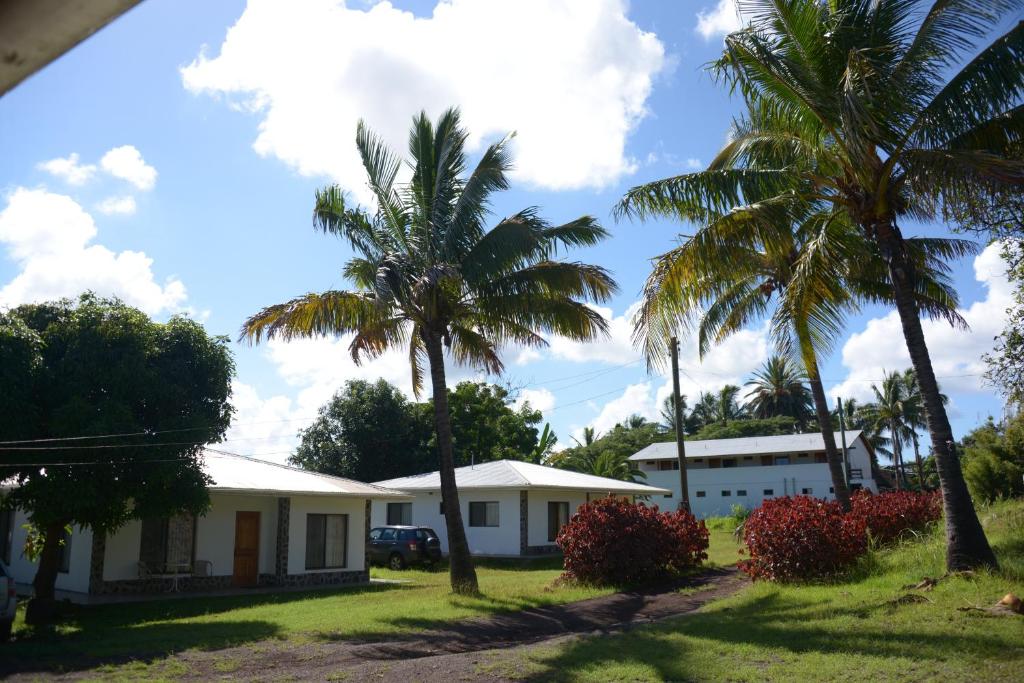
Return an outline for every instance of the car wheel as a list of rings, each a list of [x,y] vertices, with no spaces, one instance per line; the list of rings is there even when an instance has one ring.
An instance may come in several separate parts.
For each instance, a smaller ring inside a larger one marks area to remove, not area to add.
[[[13,621],[0,621],[0,642],[6,641],[10,639],[12,633]]]
[[[402,555],[398,553],[393,553],[389,558],[388,565],[390,569],[395,570],[400,570],[405,569],[406,563]]]

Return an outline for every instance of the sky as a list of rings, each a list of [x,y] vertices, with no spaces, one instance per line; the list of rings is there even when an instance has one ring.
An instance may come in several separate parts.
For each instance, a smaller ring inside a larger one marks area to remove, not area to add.
[[[147,0],[0,99],[0,308],[92,291],[120,297],[161,321],[180,312],[202,321],[210,333],[229,336],[239,372],[233,386],[234,422],[222,449],[283,462],[323,403],[348,380],[385,378],[411,395],[410,367],[401,349],[359,366],[349,358],[346,339],[317,339],[251,346],[235,342],[242,320],[261,308],[312,291],[347,287],[341,270],[351,251],[342,241],[313,232],[310,218],[315,190],[336,182],[361,203],[370,199],[353,144],[359,118],[402,151],[413,114],[461,107],[474,160],[488,144],[515,130],[513,188],[494,199],[494,221],[533,205],[554,224],[593,214],[612,234],[604,243],[570,255],[613,271],[621,292],[598,309],[609,320],[610,337],[588,345],[548,336],[549,346],[534,350],[506,349],[504,376],[487,378],[470,368],[449,367],[449,380],[483,379],[505,383],[544,415],[565,447],[589,425],[601,433],[634,412],[655,420],[672,383],[665,373],[651,373],[631,342],[631,319],[652,258],[668,250],[695,226],[663,221],[615,221],[611,209],[630,186],[702,168],[719,149],[740,106],[703,68],[720,53],[724,34],[740,25],[731,0],[626,3],[622,0],[463,0],[388,2],[309,0],[304,2]],[[999,396],[982,382],[983,360],[1004,322],[1011,295],[996,246],[953,266],[968,333],[926,320],[926,336],[957,436],[1003,408]],[[872,381],[909,365],[897,314],[882,307],[868,307],[849,318],[846,331],[821,368],[829,396],[870,400]],[[743,382],[773,352],[764,325],[743,330],[700,360],[693,339],[682,340],[681,390],[688,396]],[[905,234],[944,234],[943,225],[910,225]]]

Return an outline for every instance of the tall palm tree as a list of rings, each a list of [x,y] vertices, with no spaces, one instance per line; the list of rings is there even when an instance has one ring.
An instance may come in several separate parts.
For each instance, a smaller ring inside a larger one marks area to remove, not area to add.
[[[914,431],[907,419],[907,394],[903,374],[896,372],[885,372],[880,387],[872,383],[871,388],[874,395],[874,401],[863,408],[864,416],[875,431],[887,430],[896,478],[897,490],[907,485],[906,473],[902,456],[903,447],[911,442]]]
[[[717,421],[718,403],[716,396],[714,394],[702,391],[698,396],[698,399],[691,412],[691,417],[696,431]]]
[[[803,372],[786,356],[776,354],[769,358],[759,370],[753,374],[753,379],[745,384],[752,389],[745,395],[745,405],[754,418],[768,418],[776,416],[789,416],[794,418],[798,426],[804,426],[810,418],[813,410],[813,400],[806,384],[807,375]]]
[[[456,593],[477,593],[478,584],[465,536],[454,472],[452,439],[444,363],[446,349],[452,361],[500,373],[503,367],[497,350],[505,343],[545,345],[540,330],[584,341],[606,334],[606,321],[581,299],[606,300],[617,288],[607,271],[597,266],[555,260],[559,249],[596,244],[608,234],[588,215],[561,226],[551,226],[531,208],[499,221],[490,231],[486,228],[492,194],[508,188],[509,137],[487,148],[476,167],[467,175],[464,147],[467,136],[456,110],[450,109],[433,124],[424,112],[414,118],[409,139],[409,182],[398,182],[403,162],[360,121],[355,139],[377,206],[372,212],[350,204],[338,186],[317,191],[313,217],[314,228],[344,238],[358,254],[345,264],[344,275],[354,283],[355,290],[313,293],[264,309],[244,322],[241,337],[257,344],[264,339],[353,334],[349,349],[355,361],[375,358],[394,346],[407,348],[415,392],[422,390],[424,360],[431,376],[441,484],[449,542],[451,586]]]
[[[923,400],[917,380],[916,373],[912,368],[907,368],[903,374],[904,392],[905,396],[904,403],[904,420],[910,429],[910,437],[914,450],[917,471],[921,490],[925,489],[925,478],[923,461],[920,454],[920,447],[918,430],[927,429],[927,420]],[[944,394],[939,395],[944,406],[949,402],[948,396]]]
[[[675,395],[669,395],[664,400],[660,414],[662,421],[659,426],[663,432],[670,434],[676,434],[676,420],[675,399]],[[680,405],[684,431],[688,421],[686,413],[688,408],[686,395],[680,395]]]
[[[727,384],[721,388],[715,396],[715,415],[716,421],[726,424],[731,420],[741,419],[744,415],[743,409],[738,402],[738,397],[741,390],[737,385]]]
[[[707,172],[653,183],[627,194],[627,203],[655,208],[681,204],[727,211],[745,195],[758,195],[763,212],[813,202],[851,221],[878,250],[886,264],[885,283],[892,293],[923,400],[944,501],[947,536],[947,567],[953,571],[997,563],[972,504],[954,448],[954,440],[923,334],[917,292],[918,274],[899,226],[906,218],[927,219],[972,190],[1010,191],[1024,183],[1024,162],[1013,158],[1010,149],[1024,131],[1024,71],[1019,67],[1024,46],[1024,22],[1019,22],[988,45],[983,42],[1010,15],[1024,6],[1023,0],[742,0],[739,6],[751,25],[726,37],[725,53],[712,70],[769,116],[730,140]],[[746,161],[766,150],[790,153],[796,161],[785,166],[749,168]]]
[[[621,424],[626,429],[638,429],[648,424],[647,419],[640,415],[634,413],[627,417]]]
[[[889,439],[885,437],[882,430],[876,429],[874,424],[869,419],[868,411],[871,409],[869,404],[861,405],[853,398],[843,401],[844,420],[847,430],[862,430],[865,439],[871,447],[870,453],[872,477],[878,479],[879,466],[878,461],[878,455],[883,455],[892,458]]]

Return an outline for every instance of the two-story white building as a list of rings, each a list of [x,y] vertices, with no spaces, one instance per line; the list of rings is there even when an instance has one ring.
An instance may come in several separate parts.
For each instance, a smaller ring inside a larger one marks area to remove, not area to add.
[[[807,495],[828,499],[834,498],[832,482],[825,456],[823,436],[819,433],[754,437],[685,442],[688,485],[691,510],[699,517],[728,515],[733,505],[739,504],[749,509],[757,507],[764,499],[789,495]],[[631,465],[646,474],[646,484],[671,490],[671,494],[649,500],[664,509],[673,509],[678,506],[681,492],[676,443],[654,443],[630,457]],[[860,430],[845,432],[847,477],[851,490],[863,488],[877,492],[877,485],[872,477],[870,447]],[[837,432],[835,436],[837,447],[842,448],[842,434]]]

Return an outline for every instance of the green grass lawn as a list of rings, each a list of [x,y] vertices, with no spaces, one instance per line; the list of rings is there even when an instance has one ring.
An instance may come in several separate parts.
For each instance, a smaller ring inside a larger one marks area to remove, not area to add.
[[[1020,681],[1024,676],[1024,616],[998,617],[956,609],[969,606],[990,607],[1008,591],[1024,596],[1024,503],[1017,501],[979,511],[1002,566],[999,572],[943,579],[932,592],[905,590],[904,586],[944,574],[944,543],[941,529],[924,539],[873,554],[853,576],[833,583],[812,585],[756,584],[729,599],[712,603],[699,613],[615,636],[587,638],[532,651],[527,659],[498,665],[504,674],[531,680],[625,681],[644,680],[812,681],[831,680],[929,680]],[[922,596],[919,602],[901,604],[892,602],[909,593]]]
[[[258,594],[227,597],[195,597],[138,603],[70,608],[54,632],[32,633],[19,618],[15,625],[15,642],[0,646],[0,658],[26,658],[38,664],[68,665],[87,660],[123,661],[131,656],[152,659],[194,648],[211,650],[269,639],[384,639],[393,634],[438,626],[457,619],[583,599],[611,592],[607,590],[552,585],[561,572],[559,560],[553,558],[527,561],[479,561],[478,568],[482,598],[467,598],[450,595],[447,571],[408,570],[399,572],[373,568],[374,578],[401,579],[404,583],[296,593]]]

